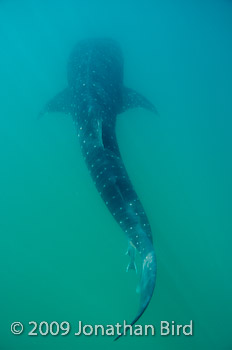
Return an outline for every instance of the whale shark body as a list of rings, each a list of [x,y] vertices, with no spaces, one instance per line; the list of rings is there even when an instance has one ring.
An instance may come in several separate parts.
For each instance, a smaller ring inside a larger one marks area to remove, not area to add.
[[[156,262],[150,225],[142,205],[132,185],[122,160],[117,142],[115,130],[117,115],[130,108],[142,107],[156,113],[156,107],[144,97],[133,90],[123,86],[123,57],[119,45],[113,39],[103,38],[101,39],[88,39],[80,41],[76,46],[71,54],[68,64],[68,87],[48,102],[41,114],[48,112],[63,112],[71,115],[76,125],[82,152],[88,168],[97,189],[108,209],[126,235],[128,242],[128,254],[131,260],[126,270],[133,269],[137,271],[135,260],[136,251],[139,256],[141,274],[139,286],[140,302],[138,312],[131,325],[135,324],[147,307],[151,299],[155,285],[156,275]]]

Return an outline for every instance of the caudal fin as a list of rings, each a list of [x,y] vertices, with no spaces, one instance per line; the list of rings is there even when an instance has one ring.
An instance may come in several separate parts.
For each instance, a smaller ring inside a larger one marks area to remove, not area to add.
[[[140,306],[137,314],[133,321],[129,324],[132,326],[138,321],[143,314],[149,304],[152,297],[155,286],[156,276],[156,262],[154,250],[151,250],[144,258],[143,263],[141,279],[140,284],[140,294],[141,292],[140,301]],[[121,336],[126,334],[119,334],[114,340],[114,341],[118,340]]]

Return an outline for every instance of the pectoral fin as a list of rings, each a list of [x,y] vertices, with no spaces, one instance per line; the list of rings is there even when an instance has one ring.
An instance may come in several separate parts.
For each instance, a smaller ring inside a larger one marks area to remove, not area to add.
[[[125,87],[123,89],[123,105],[122,112],[124,112],[129,109],[131,108],[135,108],[139,107],[144,108],[156,114],[158,114],[156,107],[146,98],[142,95],[138,93],[135,90]]]
[[[73,114],[74,108],[75,107],[73,103],[73,95],[72,91],[68,88],[65,89],[59,93],[47,103],[43,109],[39,114],[38,118],[42,117],[45,114],[51,112],[56,112],[69,114]]]

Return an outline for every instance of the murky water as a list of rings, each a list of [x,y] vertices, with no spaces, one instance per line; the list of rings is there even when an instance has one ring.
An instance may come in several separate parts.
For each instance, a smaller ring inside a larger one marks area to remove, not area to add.
[[[0,5],[0,47],[1,189],[0,229],[1,233],[0,350],[50,349],[142,349],[232,349],[230,318],[232,310],[231,249],[231,225],[232,169],[231,162],[232,94],[232,2],[224,0],[154,1],[78,1],[1,0]],[[157,284],[151,304],[140,321],[141,324],[153,324],[158,328],[155,336],[141,337],[129,336],[114,343],[112,337],[76,337],[71,334],[64,336],[28,336],[28,321],[70,321],[74,330],[79,320],[89,324],[113,324],[131,320],[135,316],[138,305],[138,296],[135,291],[139,278],[132,272],[127,274],[126,239],[102,202],[90,178],[81,154],[74,125],[68,115],[51,114],[38,121],[37,116],[46,101],[66,86],[66,65],[69,54],[78,40],[94,36],[108,36],[120,41],[125,57],[125,84],[144,94],[155,104],[159,112],[158,117],[140,109],[128,111],[118,117],[117,134],[122,155],[133,183],[144,205],[152,227],[158,265]],[[159,336],[159,325],[162,320],[184,324],[194,321],[194,336]],[[20,320],[25,326],[24,334],[17,336],[10,333],[10,323]]]

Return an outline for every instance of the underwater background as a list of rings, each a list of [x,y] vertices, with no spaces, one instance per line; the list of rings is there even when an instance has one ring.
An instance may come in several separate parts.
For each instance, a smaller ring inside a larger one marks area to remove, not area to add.
[[[1,146],[0,177],[0,232],[0,350],[75,349],[183,349],[226,350],[232,349],[231,323],[232,305],[232,234],[232,168],[231,161],[232,139],[232,2],[228,0],[142,0],[48,1],[42,0],[0,0],[0,142]],[[155,104],[159,112],[159,117],[141,109],[131,110],[118,116],[117,135],[122,156],[134,186],[144,206],[151,224],[158,265],[156,288],[150,305],[138,323],[159,326],[161,320],[174,321],[178,324],[194,323],[194,336],[127,336],[113,343],[114,337],[92,336],[28,336],[28,321],[69,321],[74,328],[79,320],[88,324],[114,324],[132,320],[138,309],[139,297],[135,291],[139,278],[134,272],[125,273],[128,259],[125,255],[127,240],[103,203],[89,175],[81,153],[74,125],[70,117],[60,113],[48,114],[38,121],[37,116],[47,101],[66,86],[66,68],[69,55],[77,41],[84,38],[110,36],[120,42],[125,60],[125,84],[143,94]],[[21,321],[25,326],[24,333],[18,336],[11,334],[10,326],[13,321]]]

